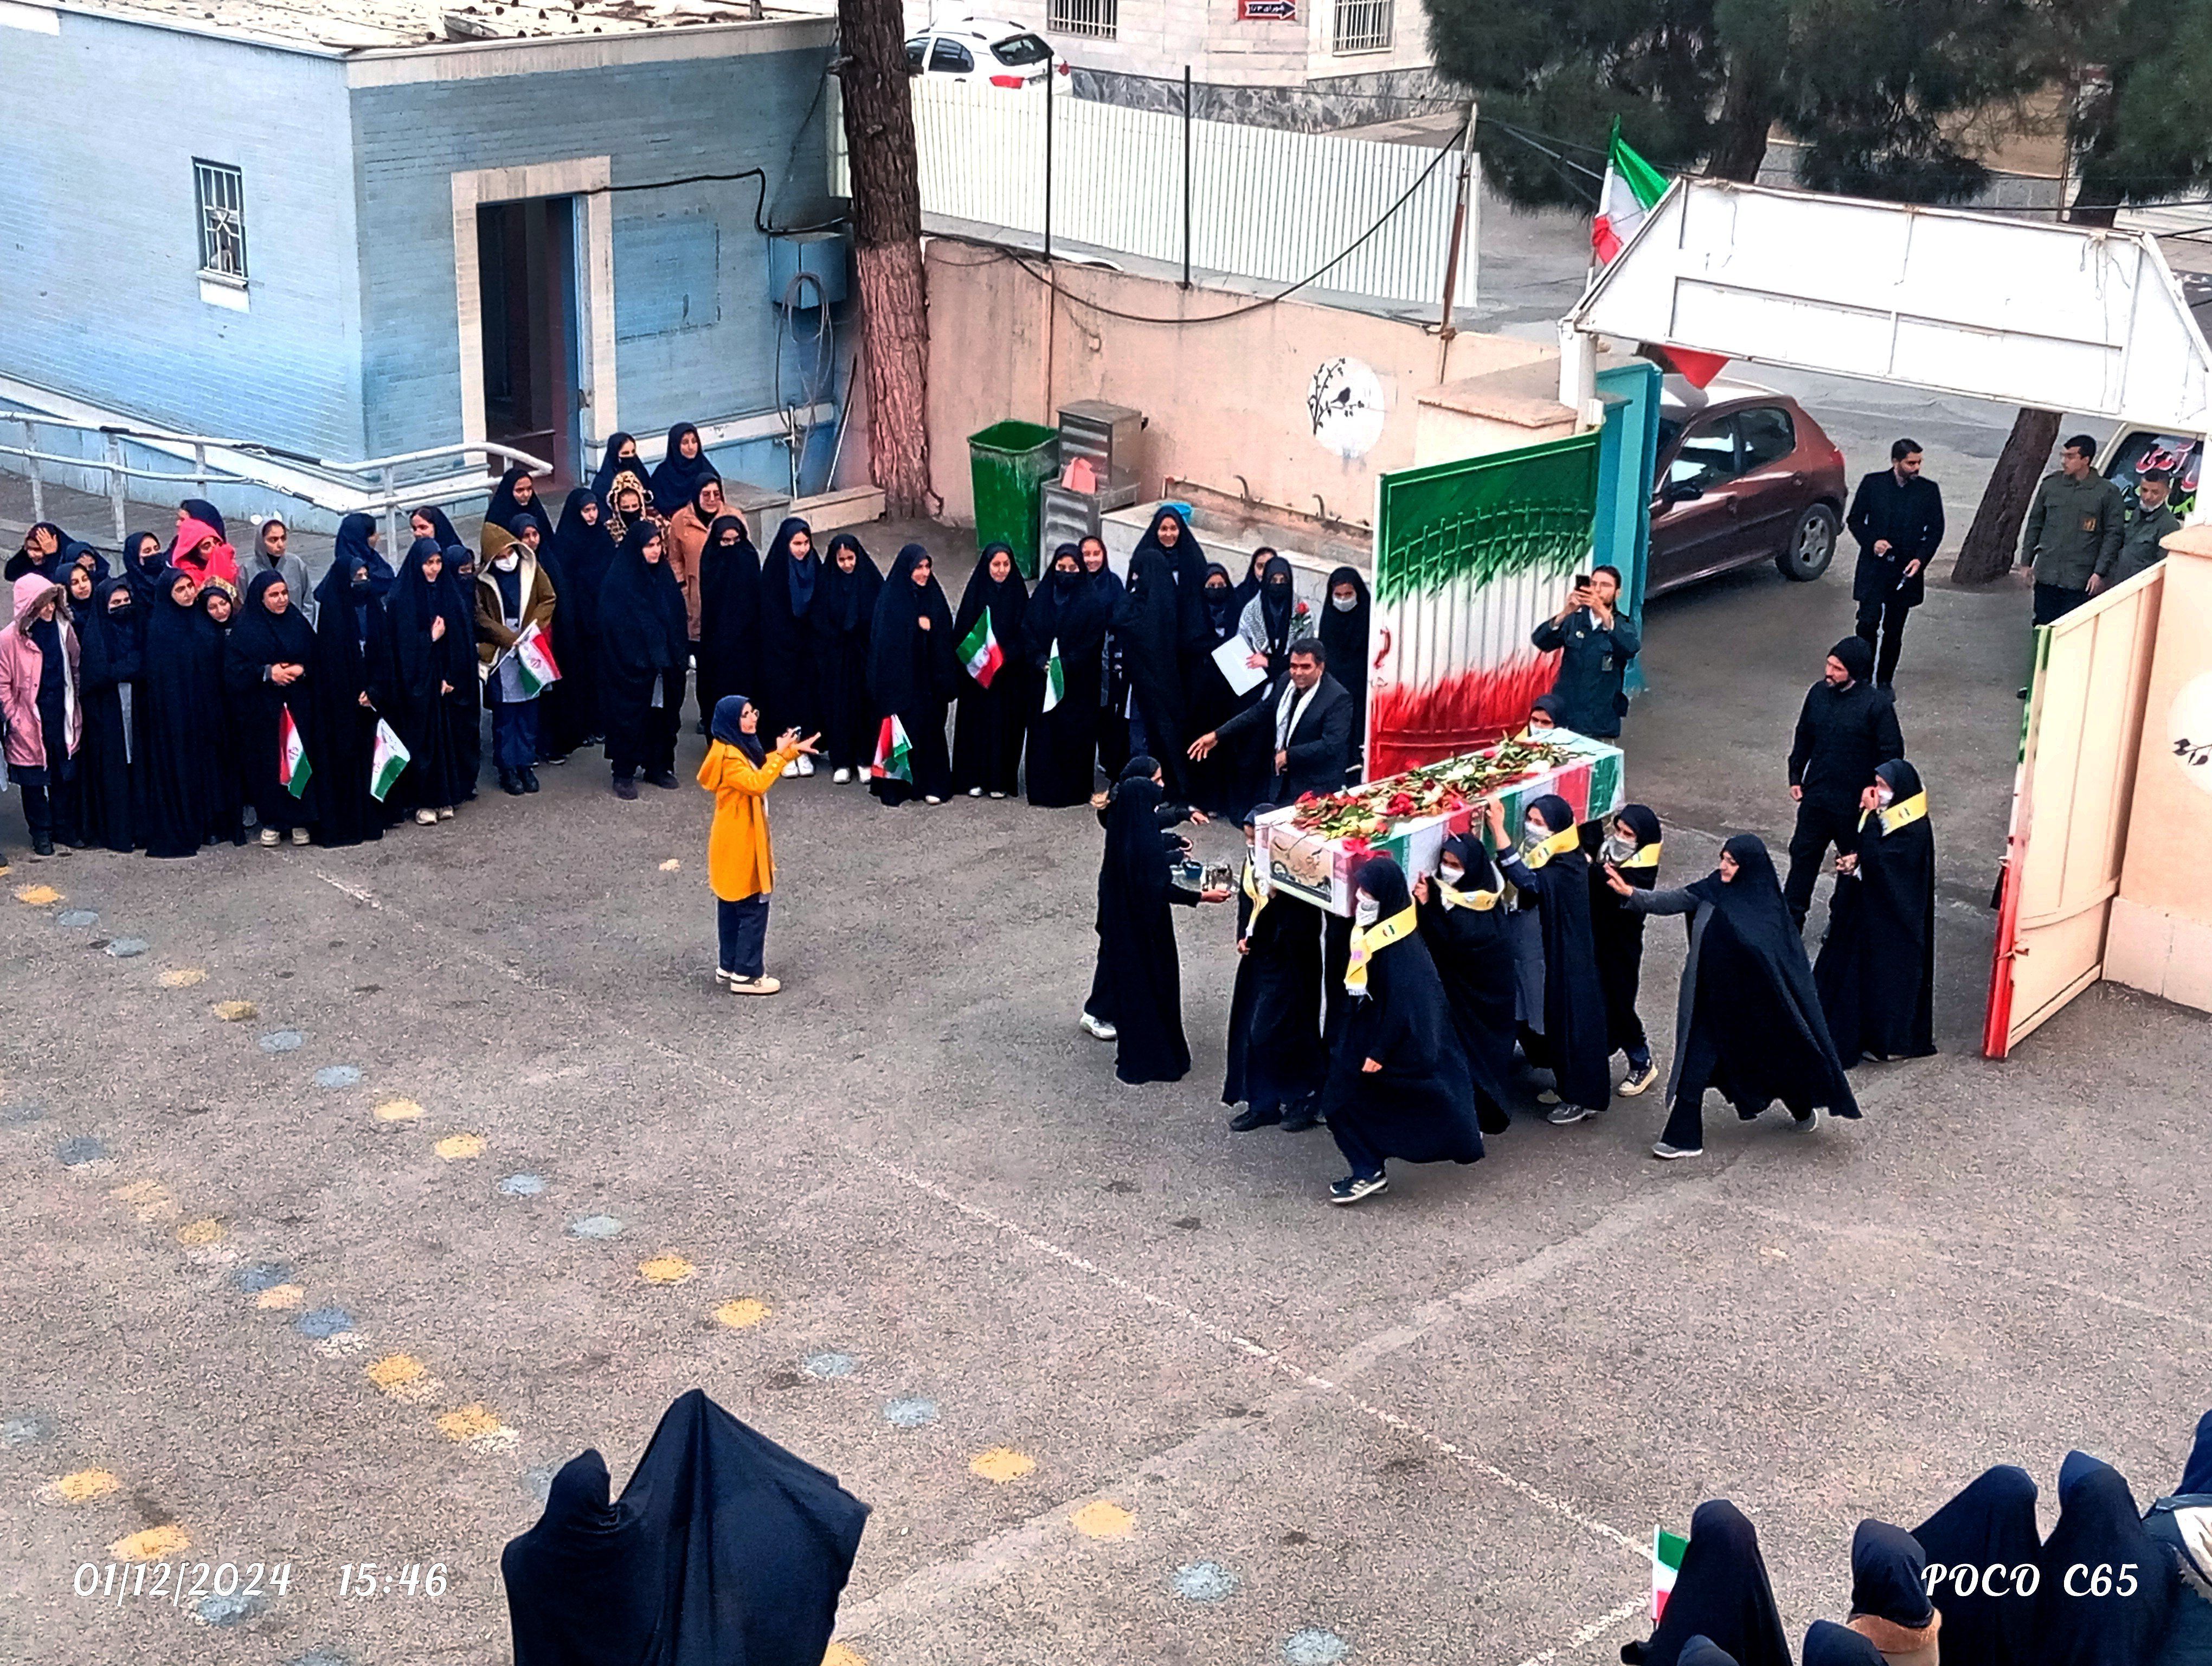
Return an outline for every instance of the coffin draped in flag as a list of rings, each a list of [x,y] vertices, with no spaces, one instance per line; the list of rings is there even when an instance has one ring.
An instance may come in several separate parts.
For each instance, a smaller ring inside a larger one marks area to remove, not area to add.
[[[288,704],[281,708],[278,770],[279,779],[289,794],[296,800],[304,796],[313,770],[307,752],[304,739]]]
[[[891,714],[882,721],[875,758],[871,769],[872,776],[877,779],[896,779],[911,784],[910,745],[908,735],[897,717]]]

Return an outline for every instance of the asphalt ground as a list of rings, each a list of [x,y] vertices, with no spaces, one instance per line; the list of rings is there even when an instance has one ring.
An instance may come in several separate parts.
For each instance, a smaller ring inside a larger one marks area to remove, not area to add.
[[[17,857],[0,906],[0,1657],[27,1663],[391,1666],[508,1658],[498,1549],[534,1519],[552,1468],[591,1445],[624,1478],[666,1404],[693,1385],[831,1472],[874,1508],[842,1618],[840,1663],[1601,1661],[1638,1632],[1650,1532],[1725,1494],[1754,1517],[1791,1627],[1844,1611],[1850,1527],[1865,1514],[1913,1523],[1990,1462],[2021,1462],[2048,1487],[2072,1444],[2118,1462],[2146,1499],[2173,1484],[2207,1382],[2211,1308],[2187,1237],[2203,1219],[2203,1017],[2106,988],[2081,998],[2002,1067],[1975,1055],[2025,643],[2025,594],[1936,589],[1907,639],[1902,720],[1930,787],[1942,862],[1940,1057],[1857,1073],[1866,1120],[1805,1137],[1717,1112],[1702,1162],[1655,1163],[1656,1095],[1564,1130],[1525,1114],[1473,1168],[1398,1168],[1389,1194],[1349,1211],[1322,1201],[1342,1166],[1324,1134],[1231,1135],[1216,1095],[1233,956],[1225,909],[1179,915],[1194,1072],[1184,1084],[1127,1089],[1073,1021],[1090,974],[1098,830],[1091,814],[981,800],[890,812],[822,775],[775,789],[775,1000],[717,994],[696,736],[684,738],[684,789],[619,804],[595,762],[547,769],[539,797],[483,796],[450,823],[349,851],[222,849],[181,864],[87,852],[30,863],[11,801],[0,839]],[[1763,570],[1655,605],[1628,780],[1668,821],[1662,884],[1703,873],[1725,832],[1787,833],[1781,757],[1799,697],[1850,613],[1841,577],[1799,587]],[[1680,939],[1651,932],[1644,1010],[1667,1036]],[[110,1590],[107,1565],[187,1567],[182,1601]],[[223,1565],[264,1567],[258,1596],[216,1593]],[[348,1566],[377,1563],[375,1596],[339,1595]]]

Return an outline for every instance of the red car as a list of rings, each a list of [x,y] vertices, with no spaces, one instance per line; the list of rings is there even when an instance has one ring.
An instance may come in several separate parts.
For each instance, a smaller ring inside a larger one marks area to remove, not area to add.
[[[1701,391],[1670,377],[1662,390],[1651,522],[1647,594],[1654,596],[1724,571],[1771,559],[1787,578],[1806,581],[1820,577],[1833,559],[1848,493],[1843,453],[1793,398],[1749,383],[1718,381]]]

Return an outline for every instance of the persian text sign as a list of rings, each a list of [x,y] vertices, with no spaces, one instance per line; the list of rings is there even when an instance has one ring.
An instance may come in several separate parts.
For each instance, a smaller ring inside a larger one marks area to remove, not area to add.
[[[1238,21],[1291,21],[1297,19],[1297,0],[1238,0]]]

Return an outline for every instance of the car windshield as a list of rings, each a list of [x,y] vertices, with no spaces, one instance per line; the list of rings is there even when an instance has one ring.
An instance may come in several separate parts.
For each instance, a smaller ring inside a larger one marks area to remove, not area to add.
[[[994,44],[991,49],[998,62],[1009,66],[1023,66],[1048,61],[1051,56],[1049,46],[1035,33],[1023,33],[1012,36]]]
[[[1674,446],[1685,427],[1682,422],[1662,416],[1658,424],[1655,456],[1655,471],[1657,466],[1657,459],[1663,459]]]

